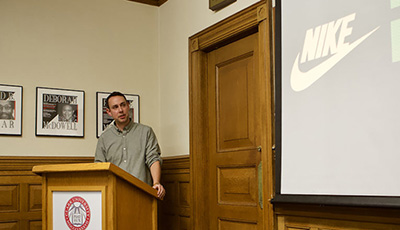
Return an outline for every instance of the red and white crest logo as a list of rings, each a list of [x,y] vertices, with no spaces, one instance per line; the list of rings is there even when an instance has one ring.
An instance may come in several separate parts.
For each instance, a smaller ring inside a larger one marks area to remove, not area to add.
[[[88,227],[90,220],[91,216],[90,209],[88,204],[82,197],[76,196],[70,199],[67,203],[65,207],[64,215],[67,226],[72,230],[84,230]]]

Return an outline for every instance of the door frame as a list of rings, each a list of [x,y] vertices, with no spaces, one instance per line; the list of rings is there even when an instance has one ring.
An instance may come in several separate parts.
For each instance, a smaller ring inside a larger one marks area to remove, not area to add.
[[[259,49],[258,56],[260,69],[259,74],[263,74],[262,95],[265,99],[258,110],[265,119],[262,120],[263,131],[266,135],[262,137],[262,150],[261,154],[263,178],[262,180],[263,220],[266,229],[274,229],[274,221],[273,208],[270,202],[274,193],[273,148],[274,113],[273,92],[274,81],[273,78],[273,69],[272,10],[272,6],[270,0],[263,0],[194,35],[189,38],[189,116],[190,138],[190,166],[191,196],[191,221],[190,225],[192,230],[209,230],[208,221],[203,220],[209,220],[207,202],[208,198],[207,183],[207,171],[208,135],[208,112],[207,108],[208,104],[207,67],[207,52],[212,50],[231,41],[247,31],[258,30]]]

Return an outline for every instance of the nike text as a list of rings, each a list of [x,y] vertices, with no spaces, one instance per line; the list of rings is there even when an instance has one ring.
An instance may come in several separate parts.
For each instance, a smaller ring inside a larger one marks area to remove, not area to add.
[[[306,60],[309,61],[323,57],[327,56],[329,54],[335,54],[339,50],[337,49],[344,46],[349,44],[344,42],[346,37],[352,34],[352,28],[348,26],[349,22],[353,21],[355,18],[355,13],[349,15],[334,21],[318,26],[314,29],[308,29],[306,33],[301,60],[303,64]],[[340,27],[340,34],[336,43],[336,34]]]
[[[290,79],[291,88],[295,91],[301,91],[309,87],[324,75],[358,46],[379,28],[379,26],[350,44],[344,39],[352,33],[352,29],[348,24],[355,19],[355,13],[354,13],[347,16],[331,22],[324,24],[313,29],[307,29],[304,43],[302,55],[298,54],[293,64]],[[307,61],[311,61],[328,55],[330,53],[330,57],[312,68],[304,72],[300,70],[299,65]],[[340,31],[338,38],[336,38],[337,31]]]

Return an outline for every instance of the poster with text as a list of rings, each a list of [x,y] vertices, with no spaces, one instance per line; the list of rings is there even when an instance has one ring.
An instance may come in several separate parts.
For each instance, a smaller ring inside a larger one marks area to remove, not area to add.
[[[22,136],[22,86],[0,85],[0,135],[11,135]]]
[[[97,138],[98,136],[99,138],[102,133],[113,120],[114,119],[110,116],[109,116],[107,112],[106,101],[107,97],[112,93],[102,92],[97,92],[96,94],[97,100],[96,98],[97,112]],[[131,94],[124,94],[126,98],[129,103],[129,114],[130,118],[136,123],[139,123],[139,95]]]
[[[37,87],[36,104],[36,136],[59,136],[84,137],[84,91],[46,88]]]

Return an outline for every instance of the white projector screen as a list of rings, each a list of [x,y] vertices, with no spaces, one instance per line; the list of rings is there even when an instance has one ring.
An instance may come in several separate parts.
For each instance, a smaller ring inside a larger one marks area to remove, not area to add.
[[[286,195],[391,197],[400,197],[400,0],[337,0],[333,1],[321,0],[276,0],[276,23],[277,125],[277,196]]]

